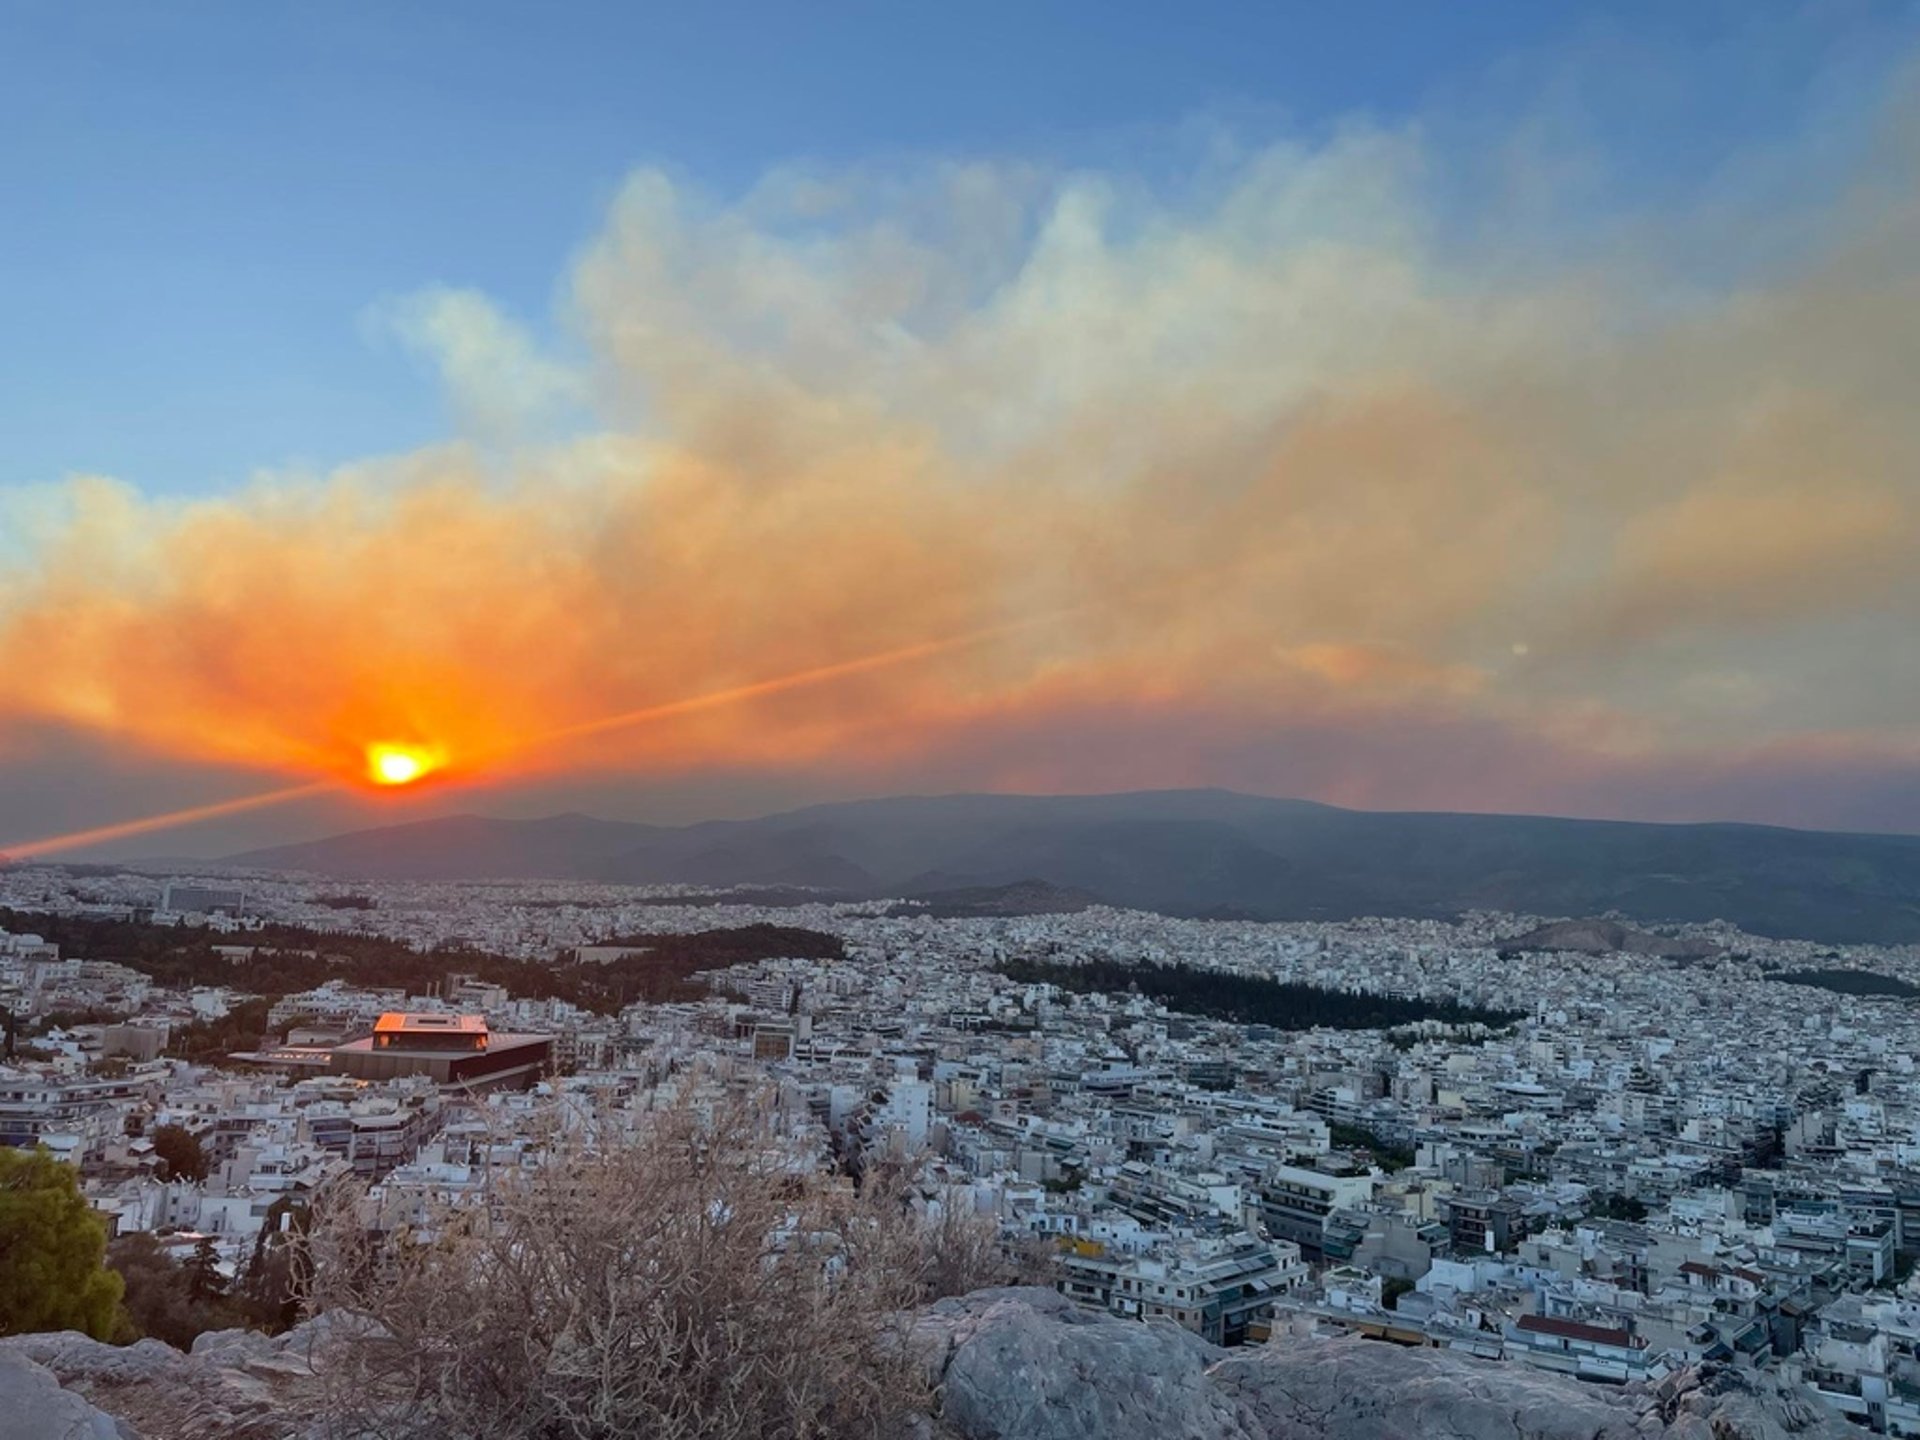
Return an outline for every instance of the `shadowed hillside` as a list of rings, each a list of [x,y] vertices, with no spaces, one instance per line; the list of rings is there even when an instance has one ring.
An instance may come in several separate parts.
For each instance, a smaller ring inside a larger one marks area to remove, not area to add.
[[[1040,880],[1118,904],[1183,915],[1336,920],[1361,915],[1444,916],[1475,907],[1569,916],[1619,912],[1641,922],[1731,920],[1756,933],[1844,942],[1909,943],[1920,939],[1920,837],[1823,833],[1734,824],[1664,825],[1516,816],[1369,812],[1219,791],[1173,791],[1085,797],[963,796],[887,799],[811,807],[760,819],[662,827],[562,816],[534,822],[463,817],[360,832],[231,857],[227,863],[368,878],[575,878],[634,883],[818,887],[839,893],[894,896]]]

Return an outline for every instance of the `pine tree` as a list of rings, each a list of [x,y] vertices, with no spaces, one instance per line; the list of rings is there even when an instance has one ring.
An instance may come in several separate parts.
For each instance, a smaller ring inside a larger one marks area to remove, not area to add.
[[[197,1301],[215,1300],[224,1296],[226,1288],[224,1278],[219,1269],[219,1258],[212,1236],[202,1236],[185,1266],[190,1297]]]
[[[81,1195],[74,1172],[42,1148],[31,1151],[0,1149],[0,1335],[74,1329],[104,1341],[114,1334],[123,1287],[121,1277],[104,1267],[106,1228]]]

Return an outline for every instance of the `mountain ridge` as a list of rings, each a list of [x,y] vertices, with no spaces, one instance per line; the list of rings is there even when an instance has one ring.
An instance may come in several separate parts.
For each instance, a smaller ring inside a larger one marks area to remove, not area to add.
[[[815,888],[841,895],[899,899],[935,874],[948,889],[989,888],[1036,880],[1113,904],[1180,915],[1328,921],[1366,915],[1440,918],[1474,908],[1572,916],[1618,913],[1640,922],[1728,920],[1756,933],[1835,942],[1920,943],[1920,836],[1825,832],[1732,822],[1659,823],[1546,816],[1360,810],[1218,789],[1059,796],[967,794],[831,802],[749,819],[665,826],[572,814],[521,821],[463,815],[364,830],[226,857],[225,864],[363,879],[574,879],[614,883]]]

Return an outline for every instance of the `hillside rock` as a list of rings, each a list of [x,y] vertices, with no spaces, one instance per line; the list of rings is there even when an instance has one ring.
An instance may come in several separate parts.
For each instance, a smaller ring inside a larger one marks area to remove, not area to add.
[[[1167,1321],[1130,1322],[1080,1308],[1049,1290],[999,1288],[940,1302],[918,1316],[913,1339],[938,1388],[936,1413],[913,1432],[927,1440],[1256,1440],[1845,1440],[1856,1433],[1809,1395],[1788,1390],[1774,1377],[1706,1368],[1684,1372],[1657,1386],[1595,1387],[1512,1363],[1488,1362],[1447,1350],[1409,1349],[1358,1339],[1277,1339],[1266,1347],[1221,1351]],[[117,1349],[72,1333],[0,1339],[0,1440],[318,1440],[327,1343],[341,1332],[326,1316],[277,1337],[230,1330],[201,1336],[188,1356],[152,1340]]]
[[[1250,1430],[1265,1440],[1536,1440],[1635,1440],[1637,1415],[1613,1393],[1522,1366],[1497,1364],[1439,1349],[1410,1349],[1356,1339],[1282,1341],[1256,1350],[1234,1352],[1213,1367],[1209,1378],[1251,1417]]]
[[[1211,1382],[1206,1370],[1223,1353],[1178,1326],[1131,1324],[1089,1311],[1050,1290],[989,1290],[935,1304],[921,1320],[916,1332],[941,1383],[941,1421],[964,1440],[1069,1440],[1073,1437],[1152,1436],[1157,1440],[1254,1440],[1234,1399]]]
[[[0,1440],[143,1440],[138,1431],[63,1388],[52,1371],[16,1352],[0,1353]]]
[[[1815,1397],[1775,1376],[1704,1366],[1673,1377],[1643,1393],[1642,1434],[1666,1436],[1674,1440],[1823,1440],[1830,1436],[1856,1436],[1860,1434]]]
[[[59,1385],[70,1399],[122,1419],[118,1440],[294,1440],[311,1432],[320,1382],[308,1360],[317,1336],[328,1332],[324,1319],[304,1324],[276,1338],[239,1330],[200,1335],[190,1356],[151,1338],[126,1347],[110,1346],[71,1331],[0,1339],[0,1364],[31,1364]],[[0,1440],[39,1438],[39,1430],[10,1430],[5,1412],[0,1410]]]
[[[65,1384],[77,1382],[129,1385],[164,1379],[185,1378],[187,1357],[161,1341],[146,1339],[124,1347],[109,1345],[73,1331],[23,1335],[0,1341],[0,1353],[19,1355],[47,1368]]]
[[[1100,1440],[1107,1436],[1140,1435],[1159,1440],[1791,1440],[1841,1440],[1854,1432],[1811,1397],[1788,1391],[1771,1378],[1704,1370],[1686,1372],[1657,1387],[1596,1387],[1513,1363],[1494,1363],[1440,1349],[1407,1349],[1357,1338],[1280,1339],[1260,1349],[1218,1350],[1168,1322],[1130,1322],[1083,1310],[1048,1291],[995,1289],[940,1303],[923,1315],[916,1333],[941,1381],[940,1423],[955,1440]]]

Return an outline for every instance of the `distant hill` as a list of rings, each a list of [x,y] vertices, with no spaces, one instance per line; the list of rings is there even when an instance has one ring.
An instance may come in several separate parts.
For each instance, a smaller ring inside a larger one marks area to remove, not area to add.
[[[914,894],[905,902],[888,909],[889,916],[923,915],[938,918],[1011,917],[1076,913],[1101,903],[1098,897],[1084,890],[1058,886],[1039,880],[1027,880],[1004,885],[930,890]]]
[[[447,880],[497,878],[568,879],[585,877],[627,853],[655,832],[655,827],[567,814],[527,822],[462,815],[348,833],[313,842],[265,849],[234,857],[230,863],[269,869],[307,870],[353,878]]]
[[[1680,939],[1654,934],[1607,919],[1553,921],[1500,943],[1501,955],[1534,952],[1563,952],[1593,954],[1622,953],[1682,959],[1705,958],[1722,953],[1720,947],[1706,940]]]
[[[894,798],[810,807],[758,819],[663,827],[565,815],[531,822],[465,816],[358,832],[230,857],[225,863],[360,878],[575,878],[613,882],[824,889],[837,893],[895,897],[1042,881],[1118,904],[1182,915],[1279,919],[1344,919],[1366,914],[1442,918],[1473,907],[1566,916],[1618,913],[1640,922],[1730,920],[1756,933],[1844,943],[1920,941],[1920,837],[1826,833],[1737,824],[1666,825],[1500,815],[1368,812],[1219,791],[1167,791],[1095,796],[968,795]]]

